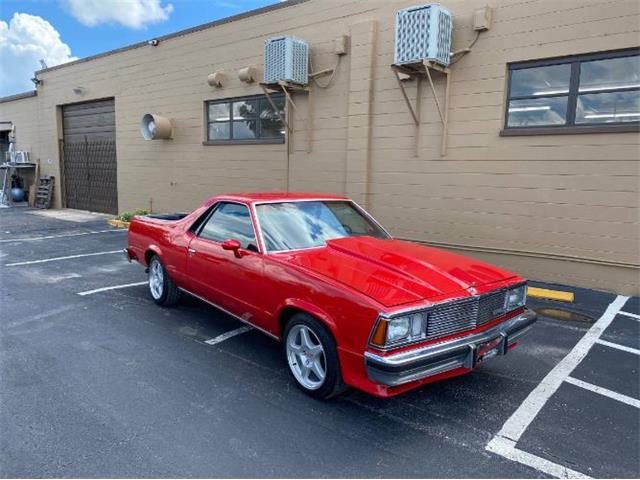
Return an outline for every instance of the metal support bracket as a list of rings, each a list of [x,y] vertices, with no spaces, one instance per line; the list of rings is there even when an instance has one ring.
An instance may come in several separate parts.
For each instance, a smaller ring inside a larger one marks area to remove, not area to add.
[[[273,100],[269,91],[265,85],[261,83],[260,85],[268,101],[280,120],[286,127],[288,132],[291,133],[292,131],[286,119],[281,115],[280,111],[275,104]],[[288,103],[290,101],[290,97],[288,93],[286,95]],[[295,110],[295,104],[291,101],[291,102]]]
[[[401,89],[402,94],[408,108],[417,127],[421,123],[415,111],[407,94],[406,89],[402,80],[400,77],[398,69],[394,64],[391,67],[394,73],[398,83]]]
[[[283,81],[276,82],[278,83],[270,84],[261,83],[259,84],[271,106],[287,129],[289,135],[293,133],[293,129],[291,125],[280,113],[271,96],[271,92],[283,92],[286,98],[287,106],[290,106],[294,112],[297,112],[297,108],[291,94],[293,92],[303,92],[309,94],[311,90],[306,86],[290,83]],[[308,129],[310,129],[310,122],[307,122]]]
[[[420,121],[421,80],[424,75],[427,78],[432,92],[438,114],[443,127],[441,143],[441,156],[445,156],[447,148],[448,124],[448,115],[450,94],[451,74],[450,69],[428,61],[424,61],[420,63],[405,65],[391,65],[391,68],[394,73],[402,92],[403,97],[416,126],[415,152],[415,156],[418,157],[418,142]],[[399,73],[401,72],[417,79],[417,86],[416,105],[414,109],[408,96],[404,83],[401,79]],[[431,72],[433,70],[445,75],[445,82],[444,105],[441,104],[436,91]]]

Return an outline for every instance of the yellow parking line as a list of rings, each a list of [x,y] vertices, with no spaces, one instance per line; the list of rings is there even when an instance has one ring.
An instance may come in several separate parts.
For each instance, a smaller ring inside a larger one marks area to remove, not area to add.
[[[573,302],[575,296],[573,292],[560,291],[533,287],[528,287],[528,296],[536,298],[540,298],[568,302]]]

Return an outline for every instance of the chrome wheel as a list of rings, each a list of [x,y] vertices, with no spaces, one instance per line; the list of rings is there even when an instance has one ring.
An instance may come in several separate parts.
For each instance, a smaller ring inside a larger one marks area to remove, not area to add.
[[[150,264],[149,271],[149,286],[152,297],[156,300],[160,299],[162,295],[164,286],[164,273],[162,265],[155,257]]]
[[[327,365],[325,353],[323,346],[315,333],[309,327],[299,324],[293,327],[289,332],[286,341],[286,350],[289,366],[296,380],[304,387],[310,390],[315,390],[321,387],[325,380],[327,372]]]

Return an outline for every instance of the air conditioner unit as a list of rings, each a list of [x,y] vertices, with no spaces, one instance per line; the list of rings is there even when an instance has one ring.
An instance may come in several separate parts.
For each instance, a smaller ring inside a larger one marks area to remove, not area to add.
[[[307,43],[299,38],[288,36],[270,38],[265,42],[264,57],[264,83],[276,83],[280,81],[290,82],[302,85],[308,85],[308,70],[309,48]]]
[[[30,153],[27,151],[10,151],[12,152],[7,152],[10,156],[10,162],[16,164],[25,164],[30,163]]]
[[[453,23],[451,12],[436,3],[402,9],[396,12],[395,64],[405,64],[422,62],[424,60],[431,61],[445,66],[449,66]]]

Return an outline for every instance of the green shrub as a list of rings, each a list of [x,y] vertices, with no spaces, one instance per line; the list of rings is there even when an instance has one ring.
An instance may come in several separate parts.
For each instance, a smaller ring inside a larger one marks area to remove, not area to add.
[[[120,214],[117,218],[122,221],[126,222],[130,222],[134,216],[139,215],[137,216],[147,215],[151,212],[145,209],[137,209],[133,212],[124,212]]]

